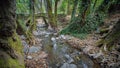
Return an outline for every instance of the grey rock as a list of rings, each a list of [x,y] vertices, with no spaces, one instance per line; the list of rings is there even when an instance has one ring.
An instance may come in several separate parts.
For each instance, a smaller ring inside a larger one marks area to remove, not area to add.
[[[39,47],[37,47],[33,46],[29,48],[29,53],[35,53],[41,50],[43,48]]]
[[[57,44],[54,44],[53,47],[56,51],[57,48]]]
[[[70,63],[74,62],[73,58],[72,58],[68,55],[66,53],[65,57],[67,58],[67,62]]]
[[[45,37],[49,37],[49,35],[45,35]]]
[[[84,68],[88,68],[88,66],[86,64],[82,63]]]
[[[76,68],[78,67],[74,64],[70,64],[69,68]]]
[[[78,67],[74,64],[71,64],[65,63],[59,68],[76,68]]]
[[[56,44],[56,38],[52,37],[51,40],[53,43],[54,44]]]
[[[26,42],[22,40],[23,47],[24,49],[23,48],[24,53],[27,53],[29,50],[29,46]]]
[[[59,36],[63,39],[66,39],[65,35],[61,35]]]
[[[26,56],[28,57],[26,58],[31,60],[32,58],[32,56]]]

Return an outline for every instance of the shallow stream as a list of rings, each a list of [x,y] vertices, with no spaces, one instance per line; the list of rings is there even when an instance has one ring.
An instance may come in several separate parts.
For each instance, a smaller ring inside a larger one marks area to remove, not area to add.
[[[73,48],[65,42],[66,37],[65,39],[64,35],[58,35],[55,33],[51,31],[46,30],[44,27],[39,27],[38,25],[38,31],[37,29],[38,35],[36,35],[36,37],[42,39],[43,41],[42,40],[43,49],[47,54],[48,52],[48,59],[47,57],[49,68],[94,68],[94,64],[93,61],[81,52],[78,50]]]

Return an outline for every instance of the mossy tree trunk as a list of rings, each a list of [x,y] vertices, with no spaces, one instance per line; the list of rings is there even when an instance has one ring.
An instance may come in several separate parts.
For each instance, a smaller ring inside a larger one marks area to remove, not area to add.
[[[54,11],[54,15],[56,26],[57,28],[57,9],[59,0],[55,0],[55,4],[54,8],[55,6]]]
[[[16,5],[16,0],[1,0],[0,3],[0,68],[24,68],[24,61],[22,49],[22,45],[18,36],[16,33],[16,28],[17,26],[15,20],[15,15],[16,17],[15,13]]]
[[[29,8],[30,12],[28,19],[28,23],[27,21],[28,25],[28,27],[29,27],[27,31],[26,30],[26,34],[27,40],[30,45],[34,45],[33,39],[34,41],[35,37],[33,35],[33,31],[36,30],[36,26],[35,17],[35,0],[30,0],[29,2],[29,6],[30,10]]]
[[[70,0],[67,0],[67,15],[70,15]]]
[[[55,30],[57,29],[57,23],[54,18],[55,17],[53,13],[51,12],[53,12],[52,7],[52,5],[50,1],[52,0],[46,0],[47,8],[48,19],[48,23],[49,22],[51,27]]]
[[[90,0],[76,0],[74,1],[73,10],[71,15],[71,22],[74,22],[75,18],[76,11],[78,7],[78,11],[79,11],[78,16],[76,17],[78,21],[79,20],[79,22],[78,23],[81,27],[84,27],[85,24],[87,23],[85,22],[88,15],[90,11],[90,4],[91,4],[91,1]],[[79,6],[77,7],[77,6]],[[76,22],[76,21],[75,22]]]
[[[36,29],[35,16],[35,9],[34,5],[35,7],[34,3],[35,5],[35,0],[30,0],[30,18],[31,16],[30,23],[30,30],[32,34],[32,31]]]
[[[90,8],[90,0],[82,0],[80,4],[79,5],[79,12],[78,17],[82,18],[81,19],[81,21],[79,23],[82,28],[86,23],[85,22],[89,8]]]
[[[71,16],[71,20],[74,20],[76,12],[77,7],[79,0],[75,0],[74,3],[72,12]]]

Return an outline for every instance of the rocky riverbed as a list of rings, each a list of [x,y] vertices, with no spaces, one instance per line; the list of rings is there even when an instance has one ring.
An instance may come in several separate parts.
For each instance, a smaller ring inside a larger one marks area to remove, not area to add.
[[[31,45],[27,44],[26,39],[24,36],[21,36],[22,41],[24,48],[25,58],[26,68],[119,68],[120,66],[120,55],[119,44],[115,45],[117,46],[117,49],[113,49],[112,51],[108,51],[105,45],[103,48],[100,48],[96,46],[96,42],[101,39],[101,37],[100,35],[95,33],[91,34],[90,34],[85,38],[87,39],[81,40],[78,38],[73,37],[68,35],[61,35],[53,31],[54,30],[46,29],[46,28],[44,23],[41,23],[41,21],[38,21],[37,28],[37,30],[33,32],[33,33],[35,37],[34,41],[35,41],[34,45]]]
[[[49,30],[46,30],[43,24],[41,26],[38,22],[37,30],[33,32],[33,33],[35,37],[35,44],[33,45],[28,45],[26,42],[26,38],[23,36],[21,36],[22,41],[24,48],[25,58],[26,68],[94,68],[95,66],[94,62],[88,57],[90,56],[85,55],[82,51],[78,50],[77,49],[70,46],[70,45],[65,41],[70,39],[70,37],[63,35],[59,35],[53,31]]]

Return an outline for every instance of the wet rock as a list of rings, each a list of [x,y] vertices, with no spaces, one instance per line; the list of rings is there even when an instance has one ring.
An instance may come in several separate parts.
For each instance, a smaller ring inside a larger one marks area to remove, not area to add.
[[[65,35],[60,35],[59,37],[62,39],[66,39]]]
[[[29,44],[25,43],[27,42],[23,40],[21,41],[24,47],[25,46]]]
[[[76,68],[78,67],[74,64],[71,64],[65,63],[59,68]]]
[[[22,40],[23,47],[24,49],[23,48],[24,53],[28,53],[29,49],[29,46],[26,41]]]
[[[83,68],[88,68],[88,66],[87,65],[83,63]]]
[[[29,46],[24,46],[24,50],[23,48],[24,53],[28,53],[29,51]]]
[[[33,46],[29,48],[29,53],[35,53],[41,50],[43,48],[39,47],[37,47]]]
[[[76,68],[78,67],[74,64],[70,64],[70,68]]]
[[[49,37],[49,35],[45,35],[45,37]]]
[[[56,51],[57,48],[57,44],[54,44],[53,47]]]
[[[45,33],[48,35],[52,34],[53,33],[47,32]]]
[[[39,31],[39,35],[50,35],[50,33],[45,31]]]
[[[26,56],[28,57],[26,58],[31,60],[33,57],[31,56]]]
[[[56,38],[54,37],[52,37],[51,40],[53,43],[54,44],[56,44]]]
[[[53,41],[57,40],[53,37],[50,39]]]
[[[67,62],[70,63],[74,62],[73,58],[69,57],[71,56],[66,54],[65,57],[67,58]]]

